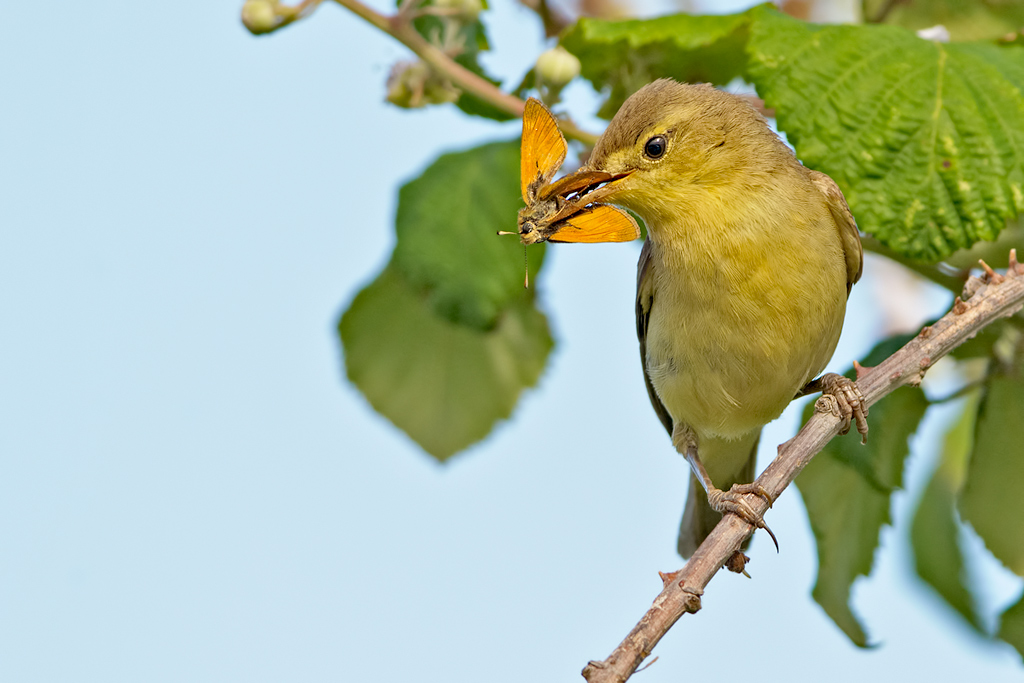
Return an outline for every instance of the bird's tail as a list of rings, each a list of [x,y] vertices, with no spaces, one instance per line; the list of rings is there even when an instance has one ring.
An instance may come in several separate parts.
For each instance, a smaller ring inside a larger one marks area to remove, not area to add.
[[[760,432],[753,434],[753,442],[748,438],[735,441],[714,440],[706,443],[702,442],[699,452],[715,486],[726,491],[734,484],[751,482],[755,479],[756,458]],[[678,537],[677,550],[682,557],[689,559],[722,518],[721,514],[714,511],[709,505],[706,493],[696,476],[690,475],[690,484]],[[748,538],[743,548],[750,543]]]

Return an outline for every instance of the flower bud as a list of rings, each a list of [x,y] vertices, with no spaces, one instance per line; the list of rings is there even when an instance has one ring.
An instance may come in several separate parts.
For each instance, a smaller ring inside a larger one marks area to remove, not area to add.
[[[944,26],[940,24],[927,28],[918,30],[917,33],[918,37],[927,40],[942,43],[949,43],[951,38],[949,30]]]
[[[581,70],[581,65],[578,58],[560,46],[556,46],[540,55],[536,61],[535,72],[540,83],[552,90],[558,91],[579,75]]]
[[[254,35],[264,34],[273,31],[279,24],[276,8],[277,3],[271,0],[247,0],[244,4],[241,11],[241,19],[244,26]]]
[[[428,65],[421,61],[415,62],[398,62],[392,69],[387,82],[387,101],[404,108],[417,108],[432,104],[452,102],[459,98],[460,91],[431,69]]]

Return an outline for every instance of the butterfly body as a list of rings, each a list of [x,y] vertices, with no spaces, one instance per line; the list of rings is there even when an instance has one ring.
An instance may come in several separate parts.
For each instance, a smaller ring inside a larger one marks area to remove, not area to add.
[[[558,128],[556,119],[538,100],[530,99],[525,106],[521,161],[521,191],[526,206],[519,211],[517,234],[524,245],[547,241],[556,242],[609,242],[634,240],[640,236],[639,226],[629,214],[617,208],[597,201],[607,191],[605,187],[620,177],[601,171],[577,173],[557,181],[551,182],[567,155],[567,143]]]
[[[519,236],[522,243],[527,245],[550,240],[557,230],[552,223],[551,218],[556,215],[566,202],[562,198],[555,197],[548,199],[538,199],[520,210],[518,217]]]

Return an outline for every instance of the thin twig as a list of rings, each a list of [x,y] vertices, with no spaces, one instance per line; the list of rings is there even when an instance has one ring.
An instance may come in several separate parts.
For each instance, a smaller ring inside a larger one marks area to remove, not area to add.
[[[279,11],[281,19],[275,30],[282,28],[294,22],[307,17],[318,7],[322,0],[304,0],[296,5],[291,7],[287,6],[279,6]]]
[[[485,79],[459,64],[448,55],[421,36],[407,19],[398,15],[390,17],[380,13],[358,0],[334,0],[340,5],[346,8],[402,43],[433,69],[462,90],[471,94],[516,117],[522,117],[525,103],[522,99],[507,93]],[[598,137],[580,129],[571,121],[563,119],[558,124],[566,137],[592,146]]]
[[[868,406],[905,384],[918,385],[927,369],[943,356],[998,318],[1011,315],[1024,306],[1024,265],[1018,263],[1012,250],[1007,276],[985,274],[984,279],[971,277],[963,288],[964,300],[957,298],[952,310],[879,365],[863,371],[857,383]],[[641,620],[606,660],[590,662],[581,672],[588,683],[622,683],[629,678],[681,615],[700,610],[700,597],[711,579],[753,531],[753,527],[735,515],[727,514],[681,570],[665,576],[664,588]],[[815,404],[815,412],[796,436],[780,446],[777,457],[756,481],[776,500],[807,464],[840,430],[843,420],[833,397],[823,395]],[[768,507],[766,501],[751,493],[745,498],[757,514],[764,514]]]
[[[902,1],[900,0],[884,0],[883,3],[873,16],[869,17],[865,17],[865,23],[882,23],[887,17],[894,7]]]

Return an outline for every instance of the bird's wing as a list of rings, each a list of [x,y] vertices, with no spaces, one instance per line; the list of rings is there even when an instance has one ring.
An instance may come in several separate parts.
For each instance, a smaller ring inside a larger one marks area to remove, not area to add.
[[[847,290],[849,295],[852,285],[858,281],[862,273],[863,267],[863,251],[856,222],[841,191],[835,182],[827,175],[817,171],[809,170],[809,177],[825,198],[833,218],[838,228],[847,268]]]
[[[638,263],[636,307],[636,320],[640,354],[646,388],[653,407],[658,417],[671,436],[673,429],[673,422],[672,418],[658,396],[651,381],[646,364],[646,342],[649,319],[654,299],[654,264],[651,258],[652,244],[648,237],[643,246]]]

